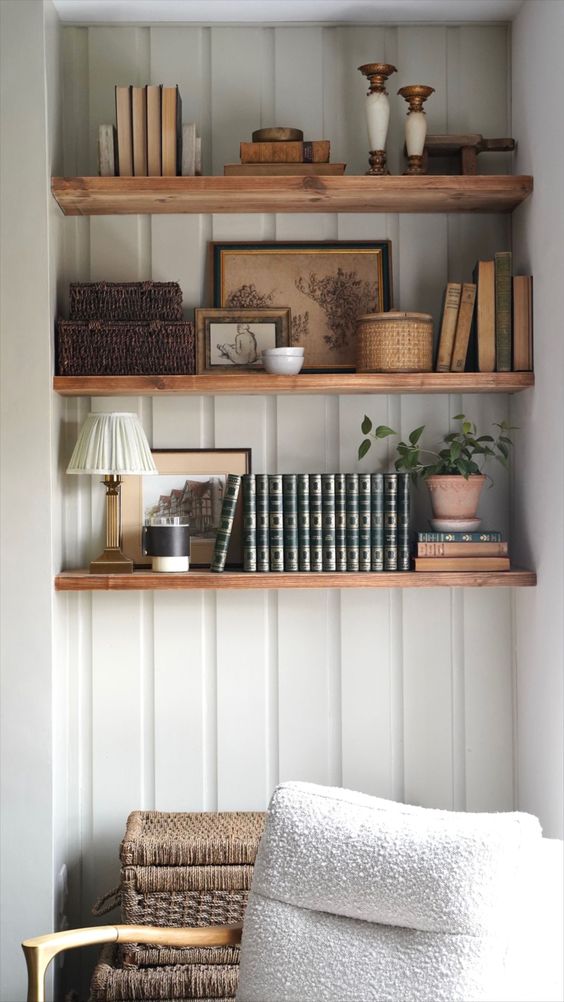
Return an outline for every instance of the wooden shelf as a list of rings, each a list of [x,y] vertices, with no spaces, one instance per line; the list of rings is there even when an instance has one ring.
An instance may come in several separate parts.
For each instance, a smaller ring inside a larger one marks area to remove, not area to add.
[[[147,570],[136,571],[132,574],[90,574],[85,570],[61,572],[55,579],[55,588],[59,591],[121,591],[144,590],[201,590],[268,589],[371,588],[486,587],[528,587],[536,585],[536,573],[526,570],[515,569],[505,572],[448,572],[316,573],[312,572],[252,573],[234,570],[216,574],[206,570],[194,570],[183,573],[157,573]]]
[[[301,374],[297,376],[275,376],[260,371],[214,375],[186,376],[155,375],[149,376],[55,376],[53,383],[55,391],[64,396],[126,396],[191,394],[214,395],[234,394],[241,395],[278,394],[344,394],[448,393],[516,392],[535,385],[533,372],[467,373],[367,374],[357,373]]]
[[[493,175],[464,176],[376,177],[345,175],[341,176],[226,177],[220,176],[200,177],[134,178],[80,177],[52,179],[52,192],[65,215],[81,215],[191,213],[381,212],[400,213],[487,212],[512,212],[533,190],[533,179],[529,176]]]

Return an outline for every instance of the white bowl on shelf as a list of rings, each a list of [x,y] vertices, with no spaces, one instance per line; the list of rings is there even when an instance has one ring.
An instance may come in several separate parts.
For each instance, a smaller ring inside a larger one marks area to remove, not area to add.
[[[304,358],[303,354],[299,355],[293,354],[281,354],[277,351],[273,352],[264,351],[262,357],[264,369],[270,374],[281,375],[296,375],[301,371],[304,362]]]
[[[282,347],[266,349],[263,350],[262,354],[274,357],[304,357],[304,348],[296,346],[297,347]]]
[[[481,524],[481,518],[459,519],[431,518],[430,522],[432,529],[436,531],[447,532],[453,532],[458,531],[465,532],[478,531]]]

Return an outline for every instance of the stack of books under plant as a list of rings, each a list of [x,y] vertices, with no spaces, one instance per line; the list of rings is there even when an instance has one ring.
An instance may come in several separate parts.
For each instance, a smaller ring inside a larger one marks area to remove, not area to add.
[[[224,176],[258,176],[303,175],[343,175],[347,164],[330,162],[330,142],[326,140],[304,140],[303,133],[300,129],[272,127],[257,130],[252,133],[252,142],[244,141],[240,143],[240,164],[225,164],[224,169]]]

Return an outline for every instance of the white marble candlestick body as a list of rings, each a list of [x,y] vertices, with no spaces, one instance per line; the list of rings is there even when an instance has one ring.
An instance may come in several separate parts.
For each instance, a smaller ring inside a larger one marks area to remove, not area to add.
[[[422,156],[424,150],[425,140],[427,132],[427,119],[426,114],[422,111],[414,111],[407,115],[405,126],[405,136],[407,156]]]
[[[386,91],[375,91],[368,93],[366,100],[366,110],[368,133],[370,146],[370,150],[377,151],[381,151],[385,150],[390,117],[390,106],[388,97]]]

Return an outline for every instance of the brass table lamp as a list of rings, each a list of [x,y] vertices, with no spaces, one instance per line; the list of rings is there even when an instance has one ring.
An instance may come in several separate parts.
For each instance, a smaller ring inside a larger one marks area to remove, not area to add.
[[[158,474],[143,428],[136,414],[123,412],[118,413],[90,413],[83,424],[66,472],[70,474],[102,475],[106,491],[106,545],[102,554],[90,563],[90,573],[132,573],[134,563],[121,551],[121,484],[123,475]]]

